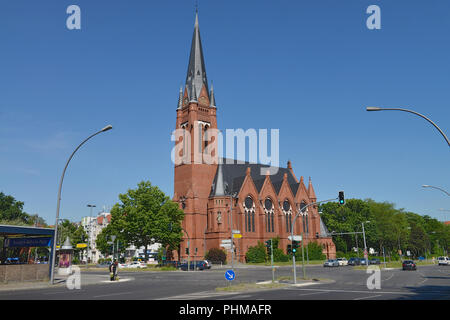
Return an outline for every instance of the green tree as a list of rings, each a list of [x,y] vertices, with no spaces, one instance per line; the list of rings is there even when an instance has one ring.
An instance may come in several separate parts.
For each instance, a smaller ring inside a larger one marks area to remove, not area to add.
[[[28,224],[29,215],[23,211],[24,202],[18,201],[12,196],[6,195],[2,192],[0,192],[0,220],[5,221],[12,221],[21,222],[25,224]]]
[[[137,189],[130,189],[124,194],[119,194],[120,203],[115,204],[111,211],[111,227],[104,233],[115,234],[123,243],[124,241],[127,245],[132,244],[138,247],[145,246],[145,260],[149,259],[147,251],[149,246],[155,243],[161,243],[164,247],[168,246],[172,248],[178,247],[181,240],[182,234],[181,224],[184,216],[184,214],[177,203],[172,201],[156,186],[152,186],[149,181],[143,181],[138,184]]]

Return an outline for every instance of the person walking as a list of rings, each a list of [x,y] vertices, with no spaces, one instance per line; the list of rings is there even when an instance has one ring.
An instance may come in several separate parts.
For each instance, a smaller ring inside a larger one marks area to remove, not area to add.
[[[110,276],[110,281],[115,281],[117,277],[118,267],[118,263],[119,262],[115,261],[109,266]]]

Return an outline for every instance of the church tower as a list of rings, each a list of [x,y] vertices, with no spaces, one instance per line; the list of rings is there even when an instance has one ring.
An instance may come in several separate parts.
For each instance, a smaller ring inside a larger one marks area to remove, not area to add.
[[[216,173],[218,152],[217,147],[217,125],[215,100],[213,87],[209,90],[201,39],[197,11],[196,15],[186,79],[184,88],[180,88],[177,110],[175,141],[174,201],[178,201],[185,214],[183,225],[185,230],[180,248],[180,255],[183,260],[188,258],[188,240],[190,249],[189,255],[191,260],[198,260],[203,258],[206,246],[205,239],[207,204],[212,182]]]

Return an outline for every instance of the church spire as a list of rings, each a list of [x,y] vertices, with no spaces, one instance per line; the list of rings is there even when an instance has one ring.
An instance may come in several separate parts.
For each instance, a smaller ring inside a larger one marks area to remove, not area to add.
[[[225,195],[225,191],[223,179],[222,165],[220,162],[218,165],[218,172],[217,179],[215,187],[215,196],[223,196]]]
[[[210,106],[212,107],[216,107],[215,102],[215,98],[214,94],[213,83],[211,82],[210,100]]]
[[[197,96],[192,96],[193,92],[195,92],[194,95],[199,95],[204,85],[205,86],[206,92],[209,93],[208,85],[201,41],[200,34],[198,19],[198,13],[196,10],[196,14],[194,30],[192,41],[188,67],[186,81],[186,85],[189,101],[197,100]]]

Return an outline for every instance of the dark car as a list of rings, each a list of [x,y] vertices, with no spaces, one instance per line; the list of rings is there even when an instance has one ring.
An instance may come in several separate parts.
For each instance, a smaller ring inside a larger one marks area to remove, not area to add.
[[[376,258],[372,258],[369,262],[369,264],[373,265],[377,265],[380,264],[380,260]]]
[[[368,259],[364,258],[361,258],[360,261],[360,265],[367,265],[368,263]]]
[[[189,270],[203,270],[207,269],[207,264],[204,260],[202,261],[190,261],[189,266]],[[188,263],[186,262],[182,264],[181,263],[180,269],[184,271],[187,271],[188,269]]]
[[[358,258],[353,257],[348,260],[348,265],[357,266],[355,265],[360,265],[361,263],[360,259]]]
[[[415,262],[411,260],[406,260],[404,261],[403,261],[402,265],[402,269],[405,270],[417,270],[417,267]]]

